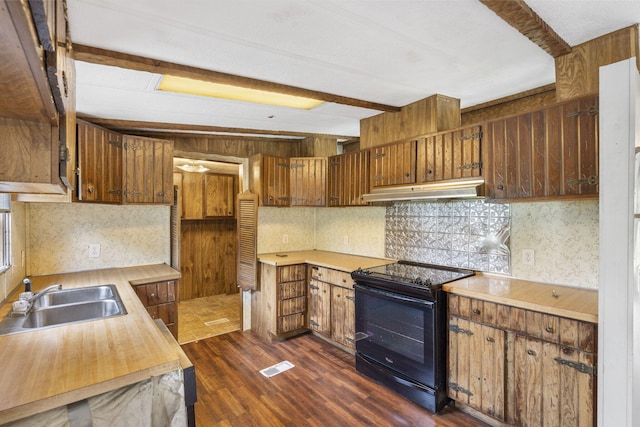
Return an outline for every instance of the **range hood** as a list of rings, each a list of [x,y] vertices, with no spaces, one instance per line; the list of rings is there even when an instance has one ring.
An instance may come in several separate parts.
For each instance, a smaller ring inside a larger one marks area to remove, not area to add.
[[[374,188],[370,193],[361,196],[362,200],[368,202],[398,201],[403,200],[451,199],[468,198],[477,198],[484,197],[483,187],[485,181],[481,178],[450,180],[441,182],[416,185],[410,185]]]

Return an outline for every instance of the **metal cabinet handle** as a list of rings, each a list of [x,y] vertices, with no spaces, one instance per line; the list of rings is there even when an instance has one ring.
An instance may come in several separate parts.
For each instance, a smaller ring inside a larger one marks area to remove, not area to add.
[[[478,315],[480,314],[480,310],[477,308],[475,308],[472,310],[473,314]]]
[[[545,331],[548,333],[553,333],[554,331],[553,327],[549,326],[547,326],[546,328],[545,326]]]
[[[534,351],[529,349],[528,351],[527,349],[527,354],[531,356],[535,356],[537,354]]]
[[[495,339],[492,337],[487,337],[486,340],[487,341],[491,343],[495,342]]]
[[[499,190],[503,190],[504,189],[504,185],[500,185],[502,184],[498,185],[495,187]]]

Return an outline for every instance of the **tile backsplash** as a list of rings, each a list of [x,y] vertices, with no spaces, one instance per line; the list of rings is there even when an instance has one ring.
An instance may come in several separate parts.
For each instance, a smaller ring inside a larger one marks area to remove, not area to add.
[[[511,274],[511,265],[509,243],[511,220],[511,209],[509,204],[493,204],[480,200],[465,200],[460,201],[426,202],[399,202],[387,207],[385,219],[385,256],[398,259],[403,259],[449,266],[467,268],[481,271]]]

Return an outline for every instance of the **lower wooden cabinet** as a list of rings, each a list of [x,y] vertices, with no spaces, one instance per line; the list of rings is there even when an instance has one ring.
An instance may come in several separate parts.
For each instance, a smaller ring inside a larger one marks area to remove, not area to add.
[[[161,319],[177,340],[178,336],[178,314],[177,310],[178,280],[171,280],[145,284],[133,285],[135,292],[153,319]]]
[[[312,266],[309,287],[309,328],[314,331],[351,350],[355,350],[355,293],[352,280],[349,273],[318,266]]]
[[[449,397],[509,425],[526,426],[550,425],[563,426],[595,426],[597,331],[596,324],[456,295],[449,295],[449,326],[448,389]]]
[[[276,334],[282,334],[301,329],[306,327],[306,302],[307,298],[306,289],[306,264],[293,265],[277,267],[276,276],[276,311],[277,315],[276,330]]]

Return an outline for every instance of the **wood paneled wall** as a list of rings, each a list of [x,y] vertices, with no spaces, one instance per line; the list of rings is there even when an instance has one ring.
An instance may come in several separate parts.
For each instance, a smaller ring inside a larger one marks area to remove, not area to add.
[[[199,220],[189,221],[184,219],[181,223],[181,270],[182,276],[180,280],[180,300],[203,297],[212,295],[237,293],[238,289],[236,285],[236,256],[237,250],[236,223],[235,219],[224,219],[220,220]]]
[[[263,138],[229,137],[214,137],[208,136],[204,137],[196,136],[185,137],[178,134],[173,134],[169,137],[174,140],[174,147],[175,151],[192,152],[246,158],[259,153],[266,155],[285,157],[295,157],[300,155],[300,140]]]
[[[310,137],[306,138],[300,142],[300,153],[299,157],[329,157],[337,154],[337,141],[335,138],[319,137]]]

